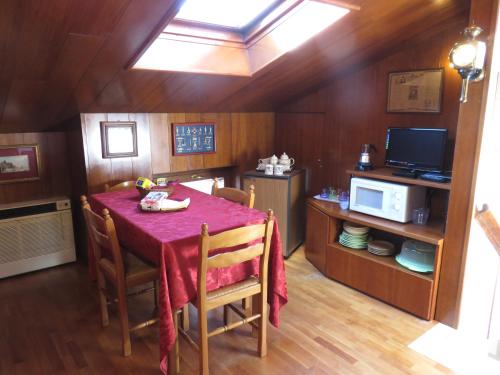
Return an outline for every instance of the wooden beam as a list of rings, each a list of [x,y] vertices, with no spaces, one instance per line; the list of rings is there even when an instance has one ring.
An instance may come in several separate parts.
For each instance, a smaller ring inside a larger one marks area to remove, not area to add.
[[[488,79],[470,85],[468,102],[460,105],[454,156],[451,191],[449,200],[448,219],[445,237],[440,283],[436,311],[436,319],[453,327],[457,327],[459,318],[465,263],[469,239],[469,233],[473,210],[473,201],[479,157],[480,144],[482,136],[484,116],[488,87]],[[483,40],[487,41],[486,73],[490,70],[492,49],[495,32],[498,0],[471,0],[471,8],[469,17],[470,23],[474,23],[484,29]],[[458,34],[457,41],[462,37]]]

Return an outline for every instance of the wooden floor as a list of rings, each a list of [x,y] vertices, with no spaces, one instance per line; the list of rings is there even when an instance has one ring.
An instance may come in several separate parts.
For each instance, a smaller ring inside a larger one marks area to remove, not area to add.
[[[299,250],[286,262],[289,297],[289,302],[281,312],[281,329],[269,328],[269,354],[263,360],[256,356],[256,339],[250,337],[250,329],[245,327],[210,339],[210,365],[212,375],[235,374],[242,375],[271,374],[275,375],[314,374],[322,375],[379,374],[452,374],[453,372],[407,348],[408,344],[432,327],[433,323],[423,321],[368,297],[322,276],[304,257],[303,251]],[[0,374],[159,374],[157,327],[148,328],[132,335],[132,357],[121,357],[119,328],[115,310],[111,308],[111,325],[105,329],[100,327],[95,285],[89,282],[83,265],[72,264],[0,281]],[[197,374],[197,355],[185,342],[181,341],[181,374]],[[153,304],[150,295],[130,300],[131,316],[141,318],[151,313]],[[196,316],[193,310],[190,317],[194,323]],[[212,316],[213,324],[221,316]]]

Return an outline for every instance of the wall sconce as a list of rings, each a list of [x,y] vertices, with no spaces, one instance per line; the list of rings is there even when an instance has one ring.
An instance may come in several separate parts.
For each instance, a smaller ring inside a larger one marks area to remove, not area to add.
[[[468,87],[470,81],[480,81],[484,76],[484,65],[486,50],[486,43],[475,39],[483,31],[480,27],[473,25],[465,29],[463,34],[464,34],[465,39],[455,44],[449,53],[450,67],[455,68],[462,78],[462,84],[460,102],[467,103]]]

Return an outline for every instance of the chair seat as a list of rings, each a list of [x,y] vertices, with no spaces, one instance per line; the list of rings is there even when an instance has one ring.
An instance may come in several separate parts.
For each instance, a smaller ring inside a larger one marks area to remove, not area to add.
[[[158,268],[145,262],[133,254],[129,252],[124,252],[125,279],[127,287],[132,287],[149,282],[159,279],[159,273]]]
[[[258,278],[252,276],[244,280],[227,286],[226,286],[207,293],[207,307],[211,309],[216,307],[221,306],[234,301],[240,299],[260,293],[261,289],[261,285]]]

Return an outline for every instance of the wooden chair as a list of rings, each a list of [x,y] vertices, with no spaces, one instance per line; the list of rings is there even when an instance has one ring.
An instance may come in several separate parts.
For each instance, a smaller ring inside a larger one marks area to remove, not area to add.
[[[207,224],[202,225],[199,247],[197,285],[197,299],[199,339],[197,344],[184,330],[179,329],[179,333],[187,339],[189,343],[199,350],[199,375],[209,375],[208,348],[208,338],[223,333],[247,323],[251,324],[258,329],[258,352],[261,358],[267,354],[267,303],[268,281],[268,267],[270,244],[273,227],[273,212],[269,209],[267,218],[264,224],[242,227],[210,236]],[[240,282],[208,292],[206,285],[207,271],[212,268],[223,268],[244,262],[260,256],[260,264],[259,277],[252,276]],[[224,305],[225,319],[230,308],[242,319],[228,325],[228,323],[208,333],[207,316],[208,311]],[[258,302],[254,308],[257,314],[249,315],[236,307],[231,303],[253,296],[254,302]],[[256,244],[234,251],[208,256],[212,250],[225,248],[252,243],[257,239],[262,240]],[[175,315],[174,320],[178,319]]]
[[[218,185],[218,179],[215,177],[214,181],[212,193],[215,196],[223,198],[243,205],[250,208],[253,208],[255,199],[254,185],[250,185],[249,192],[245,192],[245,191],[234,188],[227,188],[229,187],[219,188]]]
[[[142,284],[153,283],[153,288],[151,288],[130,294],[128,296],[136,295],[153,290],[155,294],[155,307],[157,307],[157,296],[156,287],[159,273],[157,268],[147,264],[132,254],[121,249],[118,240],[114,224],[108,210],[104,209],[101,217],[92,211],[86,197],[82,195],[81,202],[94,255],[96,269],[102,326],[109,326],[108,303],[106,281],[110,282],[116,289],[122,335],[122,347],[124,356],[129,356],[131,352],[130,332],[143,328],[155,323],[157,319],[152,319],[129,328],[129,323],[127,307],[127,296],[126,291]],[[114,297],[109,299],[114,302]]]
[[[110,186],[107,182],[104,186],[104,191],[106,192],[121,191],[125,190],[134,189],[136,186],[136,181],[126,181]]]

